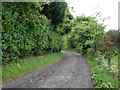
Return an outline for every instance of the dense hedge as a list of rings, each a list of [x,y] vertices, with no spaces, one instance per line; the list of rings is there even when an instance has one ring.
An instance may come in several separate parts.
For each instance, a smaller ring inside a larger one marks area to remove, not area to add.
[[[47,19],[46,16],[40,14],[39,11],[43,10],[42,9],[42,5],[47,3],[41,3],[43,2],[37,3],[30,2],[28,3],[23,2],[19,3],[11,2],[13,3],[3,3],[2,6],[2,53],[3,51],[2,58],[2,64],[4,64],[15,61],[16,62],[19,58],[23,58],[29,55],[35,55],[33,56],[56,52],[60,51],[62,47],[62,42],[61,35],[60,37],[57,33],[53,32],[53,27],[50,23],[50,20]]]

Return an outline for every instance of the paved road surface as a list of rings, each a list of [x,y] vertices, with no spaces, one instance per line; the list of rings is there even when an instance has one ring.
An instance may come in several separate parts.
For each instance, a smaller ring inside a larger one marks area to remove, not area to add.
[[[85,58],[81,55],[77,53],[73,52],[62,52],[64,53],[64,57],[60,60],[54,63],[36,70],[30,73],[26,74],[21,77],[17,79],[15,79],[11,81],[4,84],[3,83],[3,88],[92,88],[93,86],[92,82],[91,81],[90,72],[90,68],[89,70],[88,64]]]

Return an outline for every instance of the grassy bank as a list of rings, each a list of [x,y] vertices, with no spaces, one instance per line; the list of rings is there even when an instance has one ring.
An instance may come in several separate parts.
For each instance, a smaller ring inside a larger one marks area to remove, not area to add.
[[[42,56],[34,57],[30,56],[32,57],[28,57],[25,59],[21,60],[17,63],[11,63],[7,65],[2,67],[2,81],[5,82],[12,79],[20,76],[27,73],[32,71],[36,69],[44,66],[54,62],[57,60],[58,60],[64,56],[64,54],[60,52],[56,53],[55,53]]]

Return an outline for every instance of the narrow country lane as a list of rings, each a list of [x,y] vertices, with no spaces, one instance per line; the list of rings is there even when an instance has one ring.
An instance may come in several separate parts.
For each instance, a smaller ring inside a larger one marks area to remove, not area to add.
[[[77,53],[73,52],[62,52],[64,53],[64,57],[60,60],[54,63],[50,64],[49,65],[36,70],[30,73],[24,75],[19,78],[13,80],[9,82],[3,84],[3,88],[92,88],[93,86],[90,75],[90,70],[88,66],[88,64],[85,58],[81,55]]]

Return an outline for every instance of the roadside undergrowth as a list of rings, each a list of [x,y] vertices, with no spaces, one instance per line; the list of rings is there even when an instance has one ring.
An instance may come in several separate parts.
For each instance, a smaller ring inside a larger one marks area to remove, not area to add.
[[[89,66],[91,70],[91,76],[93,83],[94,87],[97,88],[118,88],[118,66],[117,68],[118,63],[117,58],[119,56],[116,56],[111,59],[112,61],[111,65],[111,69],[109,70],[107,63],[107,60],[106,59],[100,60],[100,58],[98,57],[93,56],[95,55],[88,54],[84,56],[86,57],[89,64]]]
[[[102,61],[100,57],[96,57],[95,55],[91,55],[89,52],[88,54],[84,55],[86,58],[88,62],[91,72],[90,71],[92,81],[95,88],[118,88],[118,77],[117,79],[118,75],[118,65],[117,67],[118,63],[118,55],[114,56],[111,60],[111,70],[108,69],[107,63],[107,59],[103,58],[105,59],[103,60]],[[75,49],[66,49],[64,50],[61,51],[75,52],[80,53]]]

